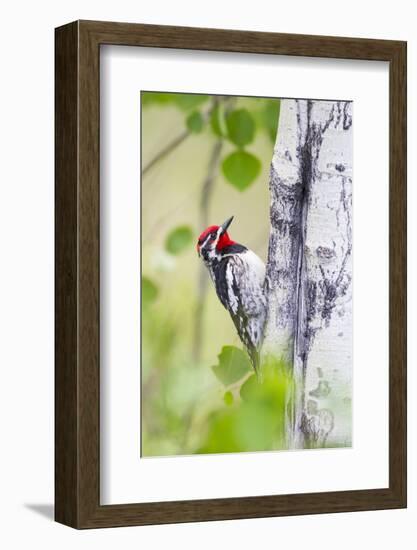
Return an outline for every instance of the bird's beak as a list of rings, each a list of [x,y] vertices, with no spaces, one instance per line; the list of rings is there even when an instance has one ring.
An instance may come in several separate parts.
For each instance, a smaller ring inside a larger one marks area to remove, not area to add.
[[[199,244],[197,243],[196,247],[199,258],[201,254],[200,253],[200,248],[201,248]]]
[[[225,233],[232,222],[234,218],[234,216],[232,216],[224,222],[221,226],[222,230],[222,233]]]

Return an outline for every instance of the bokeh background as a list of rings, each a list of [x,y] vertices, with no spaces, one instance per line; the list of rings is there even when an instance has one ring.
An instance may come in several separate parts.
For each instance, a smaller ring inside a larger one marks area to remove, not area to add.
[[[232,238],[252,249],[266,262],[269,231],[269,201],[268,178],[279,117],[280,99],[141,92],[141,162],[142,264],[141,455],[148,456],[265,450],[281,447],[282,428],[277,411],[284,406],[283,387],[275,380],[260,394],[254,383],[253,373],[228,313],[220,303],[206,271],[196,252],[196,240],[207,225],[219,225],[231,215],[235,217],[230,229]]]

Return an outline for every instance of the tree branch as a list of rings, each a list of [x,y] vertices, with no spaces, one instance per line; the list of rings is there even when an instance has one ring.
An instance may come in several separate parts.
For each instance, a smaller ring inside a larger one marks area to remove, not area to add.
[[[214,184],[220,162],[220,158],[223,145],[223,138],[220,137],[214,144],[208,164],[207,175],[203,182],[200,195],[199,214],[199,225],[202,230],[206,228],[209,224],[209,212]],[[193,354],[194,360],[199,361],[203,344],[203,325],[204,309],[209,280],[207,270],[201,262],[199,270],[199,278],[197,294],[197,300],[195,314],[193,348]],[[230,111],[235,102],[235,98],[226,97],[214,97],[209,113],[221,102],[226,106],[226,113]]]
[[[176,137],[169,143],[164,147],[146,164],[142,170],[142,176],[144,176],[157,164],[167,156],[186,140],[192,133],[190,130],[186,129]],[[202,116],[203,118],[203,122],[205,125],[208,121],[214,108],[222,101],[225,104],[230,103],[233,99],[226,96],[225,97],[219,96],[220,97],[215,96],[210,106]]]
[[[208,226],[208,215],[214,183],[220,160],[220,156],[224,140],[220,139],[215,142],[209,159],[207,175],[202,185],[200,198],[199,215],[199,224],[202,229]],[[193,356],[196,361],[200,359],[202,344],[202,336],[203,332],[202,328],[205,299],[208,285],[208,276],[206,267],[201,263],[199,269],[199,278],[197,294],[197,301],[195,313],[195,320],[194,324],[195,328],[193,342]]]
[[[189,130],[185,130],[157,153],[148,163],[142,170],[142,176],[145,176],[158,162],[162,160],[174,150],[189,136],[191,132]]]

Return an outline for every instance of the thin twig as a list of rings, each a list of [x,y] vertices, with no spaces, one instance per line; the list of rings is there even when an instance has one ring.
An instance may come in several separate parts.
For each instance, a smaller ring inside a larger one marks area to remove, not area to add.
[[[186,129],[156,154],[148,163],[142,170],[142,176],[145,176],[150,169],[163,159],[170,153],[175,149],[193,133],[190,130]],[[212,103],[208,109],[202,115],[203,121],[203,125],[207,123],[210,117],[213,110],[219,102],[219,98],[215,96]],[[226,97],[224,101],[226,104],[229,98]]]
[[[191,132],[189,130],[185,130],[165,147],[158,152],[149,162],[142,170],[142,176],[145,176],[148,171],[161,160],[165,157],[177,147],[189,136]]]
[[[201,230],[205,229],[208,225],[208,216],[214,182],[220,162],[221,153],[223,145],[223,139],[221,136],[216,142],[213,148],[208,167],[208,172],[201,189],[200,203],[199,207],[200,211],[200,224]],[[201,356],[201,350],[203,342],[203,321],[205,301],[208,285],[208,277],[207,270],[201,262],[199,273],[199,280],[197,296],[197,301],[195,317],[195,327],[193,345],[193,357],[197,362]],[[226,115],[230,112],[236,102],[235,98],[225,96],[215,97],[209,111],[210,114],[221,102],[225,107]]]
[[[223,140],[219,139],[215,143],[209,160],[207,176],[203,182],[201,190],[200,205],[200,226],[203,231],[208,224],[208,212],[212,194],[214,181],[217,174],[218,166],[220,161],[220,157],[223,144]],[[197,362],[201,356],[202,338],[202,325],[205,299],[208,283],[208,275],[205,267],[201,262],[199,273],[199,279],[197,295],[197,302],[195,316],[195,327],[193,343],[193,357]]]

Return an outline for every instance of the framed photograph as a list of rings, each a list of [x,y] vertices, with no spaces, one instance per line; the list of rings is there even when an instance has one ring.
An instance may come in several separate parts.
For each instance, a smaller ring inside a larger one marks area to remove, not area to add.
[[[398,508],[406,507],[406,42],[84,21],[76,21],[56,29],[56,520],[75,529]]]

